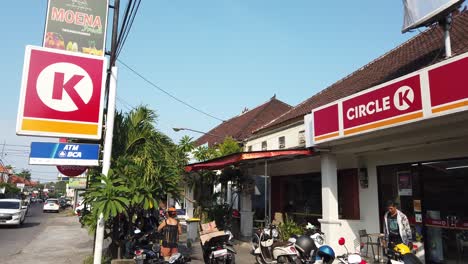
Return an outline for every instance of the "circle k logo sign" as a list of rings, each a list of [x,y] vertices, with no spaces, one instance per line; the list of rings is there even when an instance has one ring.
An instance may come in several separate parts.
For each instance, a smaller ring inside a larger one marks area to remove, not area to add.
[[[393,102],[396,109],[403,111],[409,109],[412,104],[413,104],[415,96],[412,88],[408,86],[401,86],[395,93],[393,98]]]

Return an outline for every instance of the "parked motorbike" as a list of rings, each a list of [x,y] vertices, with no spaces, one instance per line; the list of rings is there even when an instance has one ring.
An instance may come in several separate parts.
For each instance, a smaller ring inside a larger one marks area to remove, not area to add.
[[[387,253],[386,254],[388,259],[387,264],[422,264],[421,260],[414,254],[412,252],[410,248],[406,245],[402,243],[394,245],[390,245],[387,249]]]
[[[279,241],[279,233],[275,225],[271,224],[267,228],[261,229],[254,236],[252,240],[252,253],[255,257],[257,263],[262,264],[285,263],[298,263],[302,262],[297,258],[298,254],[294,244],[288,241],[285,242]]]
[[[225,231],[224,235],[213,237],[211,238],[202,245],[202,247],[205,263],[216,264],[224,263],[227,264],[235,264],[235,255],[237,253],[233,246],[231,242],[230,242],[233,237],[230,231]]]
[[[162,258],[160,254],[160,246],[155,238],[156,234],[152,233],[143,233],[140,229],[136,228],[133,234],[128,236],[128,240],[126,244],[126,253],[127,257],[133,258],[137,264],[150,263],[160,263]]]
[[[350,264],[367,264],[367,262],[363,259],[359,253],[350,253],[345,245],[345,240],[344,238],[340,238],[338,242],[340,243],[338,244],[345,247],[347,253],[339,256],[337,256],[337,261],[338,259],[339,263]]]
[[[325,241],[325,237],[324,233],[320,231],[320,229],[309,223],[306,227],[306,234],[298,236],[292,236],[288,241],[294,244],[296,248],[298,253],[298,257],[302,263],[314,263],[316,259],[318,250],[322,246],[323,246]]]

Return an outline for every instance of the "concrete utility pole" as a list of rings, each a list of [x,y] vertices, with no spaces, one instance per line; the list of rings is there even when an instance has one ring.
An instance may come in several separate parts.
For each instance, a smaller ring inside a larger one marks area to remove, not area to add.
[[[109,64],[110,71],[108,71],[109,76],[107,84],[108,86],[107,103],[108,101],[107,108],[105,129],[104,148],[103,155],[102,174],[106,176],[108,174],[110,167],[114,122],[115,112],[115,105],[117,81],[117,67],[115,67],[117,43],[118,28],[119,10],[120,0],[114,0],[113,27],[111,49],[110,66]],[[105,223],[102,212],[97,222],[93,264],[100,264],[101,262],[105,227]]]

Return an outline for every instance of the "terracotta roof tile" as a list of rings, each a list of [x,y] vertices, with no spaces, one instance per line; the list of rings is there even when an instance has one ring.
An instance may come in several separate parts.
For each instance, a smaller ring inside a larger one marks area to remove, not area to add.
[[[432,27],[414,37],[340,80],[304,101],[269,123],[255,131],[254,133],[283,126],[301,119],[315,108],[391,80],[436,63],[444,59],[445,55],[443,36],[443,32],[439,26],[432,26]],[[453,56],[468,52],[468,11],[465,10],[453,16],[453,21],[452,28],[450,32]]]
[[[228,120],[222,123],[205,134],[196,140],[194,144],[198,146],[207,143],[211,146],[217,143],[221,143],[225,137],[230,136],[237,140],[241,141],[251,136],[253,131],[259,128],[292,108],[293,107],[279,100],[274,96],[267,102]]]

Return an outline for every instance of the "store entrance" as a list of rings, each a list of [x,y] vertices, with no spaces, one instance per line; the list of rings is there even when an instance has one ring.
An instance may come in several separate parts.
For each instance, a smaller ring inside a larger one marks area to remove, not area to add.
[[[460,159],[423,162],[378,167],[381,211],[382,216],[385,210],[385,201],[393,199],[400,203],[400,210],[408,216],[413,232],[413,239],[425,249],[425,257],[426,263],[468,263],[468,158]]]

